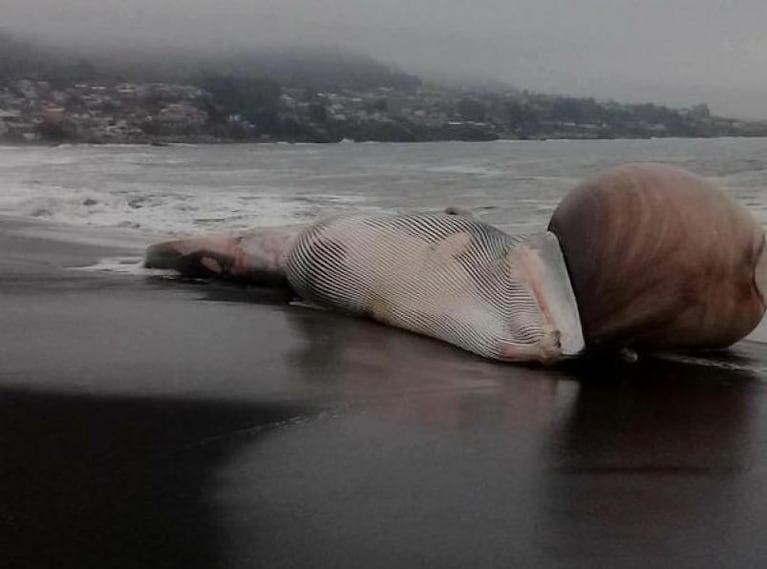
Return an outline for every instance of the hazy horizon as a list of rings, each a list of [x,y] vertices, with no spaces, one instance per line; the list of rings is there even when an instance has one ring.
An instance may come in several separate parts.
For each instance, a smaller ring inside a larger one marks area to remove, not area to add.
[[[767,20],[767,3],[743,0],[736,6],[723,0],[649,0],[640,4],[625,0],[584,0],[574,3],[563,0],[478,0],[470,6],[457,0],[389,0],[385,5],[367,0],[220,0],[215,5],[197,0],[168,0],[162,4],[146,0],[65,0],[0,0],[1,27],[18,37],[74,49],[140,49],[146,51],[170,49],[202,53],[271,48],[319,46],[366,55],[426,78],[467,78],[504,82],[520,89],[631,102],[654,102],[678,107],[707,102],[714,113],[727,116],[767,119],[767,76],[760,72],[767,60],[767,32],[762,31],[762,22]]]

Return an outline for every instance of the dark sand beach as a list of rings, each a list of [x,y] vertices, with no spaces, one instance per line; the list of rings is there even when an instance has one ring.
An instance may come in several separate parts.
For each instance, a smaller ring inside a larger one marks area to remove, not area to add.
[[[602,358],[548,369],[494,364],[438,342],[328,312],[287,305],[282,295],[258,289],[72,269],[107,257],[140,255],[142,244],[92,232],[86,238],[62,229],[0,219],[0,568],[38,568],[453,567],[690,567],[760,567],[767,558],[767,345],[748,339],[726,353],[706,356],[642,359],[634,365]]]

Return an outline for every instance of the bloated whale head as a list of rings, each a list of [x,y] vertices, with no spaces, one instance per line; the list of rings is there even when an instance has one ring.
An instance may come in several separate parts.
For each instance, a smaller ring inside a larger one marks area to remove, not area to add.
[[[652,350],[725,347],[744,337],[757,326],[765,311],[765,291],[767,287],[767,255],[764,250],[764,232],[748,211],[704,179],[681,169],[655,164],[632,164],[609,169],[573,189],[561,202],[552,216],[549,228],[559,239],[577,300],[587,345],[645,348]]]

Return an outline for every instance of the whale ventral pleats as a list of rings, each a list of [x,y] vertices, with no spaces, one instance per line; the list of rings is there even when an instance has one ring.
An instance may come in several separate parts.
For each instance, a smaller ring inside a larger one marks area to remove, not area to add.
[[[321,221],[306,229],[293,244],[286,263],[288,281],[301,297],[321,305],[372,318],[385,323],[443,340],[485,357],[509,361],[534,361],[549,362],[580,352],[583,343],[574,300],[556,239],[552,234],[530,238],[513,237],[470,217],[446,214],[380,215],[341,216]]]

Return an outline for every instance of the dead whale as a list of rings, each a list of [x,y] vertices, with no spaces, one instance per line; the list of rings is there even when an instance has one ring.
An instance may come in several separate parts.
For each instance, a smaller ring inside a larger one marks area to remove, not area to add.
[[[764,232],[747,211],[701,177],[677,168],[654,164],[632,164],[606,170],[576,187],[558,205],[545,232],[527,236],[510,236],[479,220],[466,210],[452,209],[442,214],[384,215],[348,215],[333,217],[304,227],[264,228],[238,234],[211,236],[165,242],[147,248],[147,267],[174,269],[187,275],[223,278],[292,288],[302,299],[449,342],[481,356],[497,360],[553,362],[591,348],[651,350],[723,348],[746,336],[764,316],[767,285],[767,257]]]

